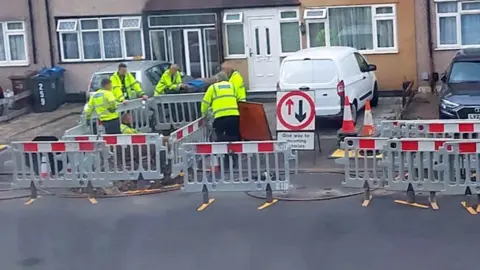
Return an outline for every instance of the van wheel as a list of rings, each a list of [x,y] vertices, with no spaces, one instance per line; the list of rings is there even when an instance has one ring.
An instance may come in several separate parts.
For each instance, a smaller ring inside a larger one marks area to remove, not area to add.
[[[371,103],[370,101],[372,107],[376,107],[378,104],[379,96],[378,89],[376,81],[374,85],[372,100],[371,99]]]
[[[356,100],[350,105],[351,107],[352,119],[355,125],[356,125],[357,121],[358,113],[357,107],[357,103]]]

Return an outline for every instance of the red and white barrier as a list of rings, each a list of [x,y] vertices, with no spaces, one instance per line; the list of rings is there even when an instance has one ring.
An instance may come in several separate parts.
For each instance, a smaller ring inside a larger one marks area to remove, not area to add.
[[[275,152],[277,149],[276,142],[272,141],[268,141],[264,142],[243,142],[221,143],[216,143],[196,144],[195,146],[197,154],[217,154],[240,153],[266,153]]]
[[[51,152],[55,153],[68,152],[77,152],[79,151],[84,152],[88,152],[95,151],[95,143],[87,141],[75,142],[60,142],[21,142],[22,150],[27,153],[46,153]]]

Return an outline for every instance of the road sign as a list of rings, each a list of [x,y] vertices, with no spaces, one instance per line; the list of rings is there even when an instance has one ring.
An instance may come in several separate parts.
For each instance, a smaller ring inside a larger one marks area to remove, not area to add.
[[[311,131],[315,130],[315,111],[314,92],[292,91],[290,92],[277,92],[277,104],[276,108],[277,122],[277,131]]]
[[[304,132],[279,132],[281,131],[277,132],[277,140],[284,141],[288,142],[290,144],[291,148],[291,149],[300,150],[313,150],[315,147],[314,138],[315,140],[315,133],[310,131]]]

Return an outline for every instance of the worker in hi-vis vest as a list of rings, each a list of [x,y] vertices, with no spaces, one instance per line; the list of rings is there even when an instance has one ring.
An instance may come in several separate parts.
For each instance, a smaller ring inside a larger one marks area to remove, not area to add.
[[[111,89],[112,85],[110,79],[103,79],[101,82],[101,89],[99,89],[91,95],[85,112],[86,119],[88,124],[90,122],[91,116],[94,110],[98,116],[98,118],[102,123],[105,129],[106,134],[121,134],[120,125],[120,115],[117,111],[117,101]]]
[[[217,82],[209,86],[204,96],[201,107],[201,111],[202,115],[206,115],[209,109],[211,109],[213,114],[214,120],[213,125],[218,141],[240,141],[240,115],[238,107],[238,102],[243,100],[234,86],[229,80],[228,76],[225,72],[221,72],[216,75]]]
[[[229,79],[229,82],[232,83],[241,99],[241,101],[245,101],[246,99],[246,89],[245,87],[243,78],[241,74],[237,71],[232,68],[229,64],[225,63],[223,63],[221,67],[221,70],[226,73]]]
[[[186,86],[182,83],[182,79],[181,74],[179,71],[179,69],[178,65],[174,64],[172,64],[162,75],[157,85],[156,86],[154,96],[162,95],[163,94],[174,93],[178,92],[178,90],[186,88]]]
[[[122,103],[126,101],[126,100],[130,100],[138,98],[148,99],[148,96],[145,95],[142,89],[140,83],[136,79],[131,73],[127,71],[127,65],[121,62],[118,66],[118,71],[113,74],[110,78],[112,85],[113,92],[118,102]]]
[[[122,121],[120,128],[122,134],[135,134],[140,133],[139,131],[132,127],[132,123],[133,123],[131,114],[124,114],[121,119]]]

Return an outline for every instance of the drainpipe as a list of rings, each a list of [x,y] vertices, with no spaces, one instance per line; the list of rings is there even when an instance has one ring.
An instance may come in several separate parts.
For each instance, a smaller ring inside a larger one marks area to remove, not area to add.
[[[36,40],[34,23],[33,10],[32,4],[32,0],[28,0],[28,8],[30,24],[31,39],[32,47],[32,52],[33,64],[37,64],[37,55]]]
[[[435,71],[434,70],[434,60],[433,56],[434,52],[434,48],[432,34],[433,36],[432,30],[431,9],[432,9],[430,0],[425,0],[426,6],[427,23],[428,45],[429,54],[430,74],[430,83],[431,91],[432,93],[436,92],[436,83],[438,80],[438,74],[434,75]]]
[[[52,41],[52,30],[51,26],[50,7],[50,2],[49,0],[45,0],[45,14],[47,22],[47,29],[48,41],[49,49],[50,63],[50,67],[53,67],[54,63],[54,51]]]

